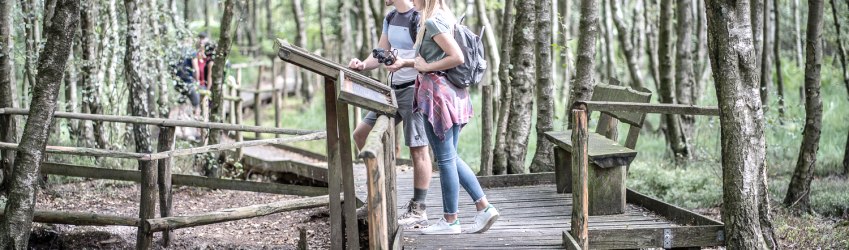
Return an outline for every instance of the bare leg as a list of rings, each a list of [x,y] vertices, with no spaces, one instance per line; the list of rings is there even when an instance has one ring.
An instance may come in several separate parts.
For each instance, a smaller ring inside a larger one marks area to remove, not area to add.
[[[414,188],[426,190],[429,189],[431,179],[432,171],[432,163],[428,149],[428,146],[422,146],[420,147],[410,147],[410,153],[412,158],[414,170]]]
[[[361,149],[365,146],[366,140],[370,132],[373,128],[373,126],[366,123],[360,123],[358,124],[353,133],[353,137],[358,150],[363,150]]]

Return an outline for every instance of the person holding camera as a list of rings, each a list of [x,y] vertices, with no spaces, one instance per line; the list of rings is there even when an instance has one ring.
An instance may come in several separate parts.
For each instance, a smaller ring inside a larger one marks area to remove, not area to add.
[[[391,11],[383,21],[383,30],[378,46],[368,58],[362,61],[356,58],[350,61],[348,67],[356,71],[374,70],[382,64],[390,73],[391,87],[395,93],[398,104],[398,110],[395,116],[396,125],[403,121],[405,145],[409,147],[414,169],[414,195],[407,205],[406,212],[399,216],[399,225],[408,228],[415,228],[427,226],[427,217],[425,200],[430,184],[432,168],[428,147],[428,139],[425,133],[425,123],[422,114],[413,111],[414,87],[418,72],[414,67],[415,61],[414,39],[418,31],[419,15],[411,0],[384,0],[386,6],[394,6],[395,10]],[[357,147],[362,149],[369,133],[372,129],[377,119],[377,115],[373,112],[369,112],[363,120],[355,129],[353,135]]]

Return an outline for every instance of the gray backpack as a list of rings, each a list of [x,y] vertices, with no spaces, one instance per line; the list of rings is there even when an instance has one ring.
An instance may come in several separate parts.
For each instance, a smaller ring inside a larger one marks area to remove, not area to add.
[[[483,42],[481,38],[484,35],[485,29],[482,30],[480,35],[476,35],[466,26],[461,24],[466,17],[462,17],[458,23],[454,26],[454,37],[460,48],[464,57],[464,63],[453,68],[444,71],[445,77],[454,85],[459,88],[467,88],[471,86],[477,86],[482,80],[485,74],[487,67],[487,62],[484,57],[484,51]]]

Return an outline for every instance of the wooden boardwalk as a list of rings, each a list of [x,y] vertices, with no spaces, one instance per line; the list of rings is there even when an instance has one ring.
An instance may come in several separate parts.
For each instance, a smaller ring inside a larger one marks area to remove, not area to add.
[[[556,194],[554,183],[537,185],[488,188],[484,189],[488,199],[500,210],[501,218],[490,230],[482,234],[436,235],[422,235],[419,229],[406,229],[403,233],[403,244],[405,249],[492,249],[496,248],[519,249],[562,249],[562,232],[569,228],[571,208],[571,198],[569,194]],[[628,203],[626,214],[610,216],[591,216],[589,220],[589,230],[600,229],[672,228],[673,223],[656,215],[645,209]],[[437,173],[434,173],[427,199],[427,212],[431,223],[435,223],[442,214],[442,204],[441,187]],[[412,170],[403,171],[398,170],[398,202],[397,206],[399,215],[404,212],[403,207],[412,196]],[[468,194],[461,188],[459,217],[464,231],[471,226],[476,210]],[[355,166],[355,171],[358,196],[363,200],[366,193],[364,166]]]

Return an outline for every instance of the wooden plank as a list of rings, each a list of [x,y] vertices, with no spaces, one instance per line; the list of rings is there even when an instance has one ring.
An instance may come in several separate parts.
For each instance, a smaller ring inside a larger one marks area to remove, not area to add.
[[[608,168],[601,168],[594,164],[590,164],[588,168],[589,204],[589,213],[591,216],[602,215],[611,215],[620,214],[625,211],[626,201],[626,189],[625,185],[626,173],[626,167],[622,165]]]
[[[327,205],[329,201],[328,196],[320,196],[316,197],[304,198],[293,200],[288,200],[265,204],[255,205],[237,208],[230,208],[202,214],[189,216],[180,216],[151,219],[144,220],[144,225],[152,231],[163,231],[163,230],[184,228],[205,225],[269,215],[289,211],[319,207]]]
[[[607,111],[611,112],[616,111],[621,111],[647,113],[671,114],[690,115],[717,116],[719,115],[719,111],[717,107],[698,106],[677,104],[654,104],[642,103],[624,102],[602,101],[586,101],[587,105],[594,111]]]
[[[56,224],[62,224],[82,226],[124,226],[137,227],[139,224],[139,218],[128,217],[124,216],[106,215],[92,213],[78,212],[68,212],[44,210],[35,210],[33,214],[33,222]],[[3,217],[5,212],[5,208],[0,208],[0,217]]]
[[[695,225],[699,226],[718,225],[723,225],[723,223],[693,212],[687,210],[671,204],[666,203],[648,196],[629,189],[627,191],[627,202],[635,204],[646,208],[649,210],[675,222],[684,225]]]
[[[593,249],[625,249],[648,248],[666,248],[691,247],[701,247],[724,246],[724,226],[714,225],[712,226],[674,227],[664,228],[617,229],[591,230],[590,243]]]
[[[234,105],[235,115],[235,124],[241,124],[242,120],[243,112],[243,108],[242,106],[243,100],[239,99],[239,100],[235,101]],[[239,147],[236,151],[236,161],[238,162],[242,160],[243,154],[243,149]],[[236,142],[240,142],[244,141],[242,131],[236,131]],[[239,89],[242,82],[238,81],[236,89],[236,96],[241,96],[241,92]]]
[[[571,140],[575,142],[574,148],[572,148],[572,162],[573,174],[572,178],[573,204],[571,224],[571,231],[574,235],[581,249],[588,249],[588,225],[587,220],[589,216],[588,211],[588,183],[587,185],[589,163],[588,150],[587,116],[585,107],[579,107],[571,111],[574,124]]]
[[[330,248],[334,250],[340,250],[345,248],[342,218],[342,206],[340,194],[342,191],[342,183],[341,170],[342,166],[339,148],[339,139],[337,114],[336,110],[337,106],[335,95],[335,84],[334,79],[325,75],[325,85],[324,90],[325,96],[326,128],[328,133],[327,138],[328,166],[328,181],[329,199],[330,221],[330,241],[331,243]]]
[[[169,217],[172,213],[172,194],[171,190],[172,182],[172,175],[171,170],[173,162],[173,158],[168,158],[158,160],[158,165],[157,182],[159,190],[160,213],[160,217]],[[158,151],[160,152],[173,150],[175,146],[175,127],[160,127],[158,146]],[[168,247],[173,236],[173,232],[169,231],[164,231],[162,235],[162,244],[164,247]]]
[[[243,161],[246,169],[253,173],[267,174],[270,173],[280,173],[293,174],[305,178],[324,183],[328,182],[328,167],[325,165],[316,164],[293,159],[277,161],[268,161],[251,154],[246,154]]]
[[[481,164],[479,176],[487,176],[493,174],[493,158],[494,150],[493,139],[494,127],[493,102],[492,98],[493,86],[490,84],[484,84],[482,87],[482,94],[483,98],[482,103],[482,123],[481,146]]]
[[[172,150],[164,152],[153,153],[148,156],[140,158],[146,160],[155,160],[178,156],[184,156],[210,152],[215,152],[239,148],[277,144],[305,141],[318,140],[323,139],[327,137],[327,133],[323,132],[319,132],[311,134],[282,138],[277,138],[229,143],[225,143],[194,148]]]
[[[559,146],[554,146],[555,160],[555,177],[556,189],[557,193],[572,193],[572,183],[571,185],[572,175],[571,158],[572,156],[570,152],[565,150]]]
[[[322,57],[313,54],[301,48],[292,45],[280,39],[277,39],[278,55],[282,60],[292,63],[306,69],[335,80],[340,76],[340,71],[354,82],[358,84],[372,88],[380,88],[391,91],[391,88],[377,80],[366,76],[356,71],[351,70],[347,66],[336,63]]]
[[[486,188],[512,187],[517,186],[528,186],[546,184],[551,184],[555,182],[555,176],[553,172],[544,172],[542,173],[520,174],[485,176],[479,176],[478,179],[481,187]]]
[[[281,93],[285,93],[285,88],[278,88],[276,81],[278,74],[279,74],[276,62],[272,57],[272,62],[271,69],[272,73],[271,76],[271,82],[274,89],[272,93],[272,100],[275,119],[274,117],[274,127],[281,128],[281,111],[282,107],[281,106],[280,99]],[[279,134],[274,136],[279,138]]]
[[[62,118],[84,120],[108,122],[113,122],[162,126],[171,127],[187,127],[207,129],[216,129],[232,131],[254,132],[280,134],[295,135],[302,135],[311,134],[320,131],[266,127],[238,125],[237,124],[219,123],[191,121],[185,120],[176,120],[156,118],[128,116],[100,115],[91,114],[69,113],[56,111],[54,117],[57,118]],[[1,108],[0,114],[21,115],[28,115],[29,110],[16,108]]]
[[[610,102],[637,103],[644,104],[650,102],[651,92],[645,89],[635,90],[629,87],[601,84],[594,87],[592,101],[597,102]],[[616,118],[622,122],[638,126],[642,126],[645,116],[645,112],[633,112],[626,110],[606,110],[602,112]],[[598,110],[593,106],[589,106],[590,112]]]
[[[361,85],[356,83],[349,78],[344,76],[340,76],[339,79],[343,79],[339,88],[339,100],[345,103],[358,107],[364,108],[385,115],[392,116],[396,113],[398,106],[393,91],[382,88],[374,88],[367,85]]]
[[[327,194],[327,188],[270,183],[224,179],[208,178],[199,176],[172,174],[172,185],[181,186],[187,186],[229,190],[256,192],[305,196],[315,196]],[[103,179],[139,182],[141,177],[139,170],[129,170],[109,169],[89,167],[66,164],[46,162],[42,164],[41,173],[44,174],[68,176],[98,179]]]
[[[563,244],[566,250],[581,250],[581,247],[573,237],[569,231],[563,231],[562,236],[563,240]]]
[[[271,64],[267,61],[256,61],[254,62],[244,63],[234,64],[229,67],[232,69],[238,69],[263,66],[268,66]]]
[[[590,162],[602,167],[611,167],[628,165],[636,157],[637,151],[623,146],[616,142],[596,133],[590,133],[588,136],[588,155]],[[558,146],[568,151],[572,151],[572,141],[570,137],[572,133],[570,129],[566,131],[550,131],[545,133],[546,137]]]
[[[56,146],[46,146],[45,152],[48,154],[77,155],[82,156],[102,157],[128,159],[143,159],[149,156],[151,154],[130,152],[123,152],[110,150],[87,148]],[[18,144],[10,143],[0,142],[0,149],[18,150]]]

